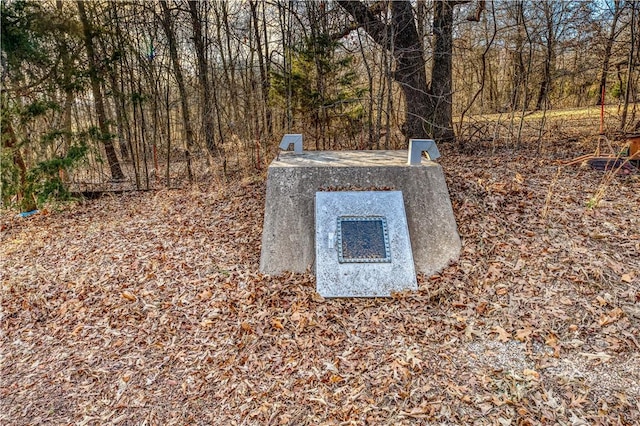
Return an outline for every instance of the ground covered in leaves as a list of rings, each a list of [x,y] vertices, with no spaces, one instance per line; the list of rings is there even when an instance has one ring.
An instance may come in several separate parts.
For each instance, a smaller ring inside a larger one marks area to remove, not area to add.
[[[381,424],[576,425],[640,423],[640,187],[638,176],[612,176],[601,185],[605,174],[577,166],[559,168],[553,161],[522,157],[452,155],[442,159],[463,244],[460,260],[435,276],[419,278],[419,291],[398,294],[392,299],[322,299],[315,293],[313,274],[261,275],[258,271],[265,186],[263,179],[107,197],[24,219],[3,215],[0,257],[1,285],[0,424],[181,425],[190,424]]]

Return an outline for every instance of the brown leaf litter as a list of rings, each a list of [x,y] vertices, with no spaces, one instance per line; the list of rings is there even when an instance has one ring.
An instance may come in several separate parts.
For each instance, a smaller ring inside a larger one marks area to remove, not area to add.
[[[7,215],[1,217],[2,327],[0,398],[0,423],[13,425],[64,424],[100,425],[267,424],[379,424],[576,425],[640,423],[640,196],[638,176],[615,176],[596,208],[587,207],[603,175],[589,169],[561,168],[536,158],[472,157],[458,155],[442,159],[464,248],[459,261],[433,277],[419,277],[419,291],[400,293],[389,299],[321,299],[315,292],[313,274],[286,274],[276,277],[258,273],[264,194],[264,182],[238,181],[229,185],[128,194],[86,202],[60,211],[21,219]]]

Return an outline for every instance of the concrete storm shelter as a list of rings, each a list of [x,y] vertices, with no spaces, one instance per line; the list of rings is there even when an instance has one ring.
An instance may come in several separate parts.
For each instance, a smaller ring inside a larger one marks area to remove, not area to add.
[[[283,141],[295,141],[295,152],[283,152],[269,165],[268,174],[260,269],[263,273],[278,274],[287,271],[302,273],[310,270],[316,272],[317,290],[323,297],[372,297],[389,296],[391,292],[417,288],[415,273],[434,274],[459,257],[461,245],[442,167],[432,160],[420,161],[423,150],[434,160],[439,155],[433,141],[411,141],[409,151],[301,151],[302,135],[287,135]]]

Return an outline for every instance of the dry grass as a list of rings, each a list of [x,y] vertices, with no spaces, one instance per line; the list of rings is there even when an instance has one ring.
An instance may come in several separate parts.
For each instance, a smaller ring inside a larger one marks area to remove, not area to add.
[[[603,174],[578,167],[557,169],[553,162],[532,157],[445,155],[443,162],[463,243],[460,260],[437,276],[419,278],[419,291],[384,299],[321,299],[315,294],[313,274],[288,274],[274,278],[257,273],[265,186],[261,180],[107,197],[22,220],[5,214],[1,219],[1,340],[0,423],[13,425],[62,424],[118,425],[227,424],[573,424],[640,424],[640,183],[637,176],[614,177],[597,209],[585,207]],[[553,197],[546,198],[554,178]]]
[[[594,148],[600,131],[600,107],[591,107],[528,112],[522,117],[520,112],[513,115],[509,113],[467,116],[457,133],[466,153],[488,152],[495,153],[501,152],[527,151],[528,155],[549,158],[571,158]],[[612,105],[605,108],[603,134],[614,149],[621,148],[625,144],[624,134],[620,130],[621,111],[617,105]],[[637,123],[638,117],[632,113],[634,105],[630,105],[629,113]],[[459,119],[454,119],[454,123],[459,126]],[[609,145],[600,147],[607,151]],[[632,127],[633,123],[630,118],[628,125]],[[607,152],[614,155],[618,152]]]

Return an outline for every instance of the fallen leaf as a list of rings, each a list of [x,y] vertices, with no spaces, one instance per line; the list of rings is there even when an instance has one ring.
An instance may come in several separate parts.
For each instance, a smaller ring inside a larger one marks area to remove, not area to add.
[[[284,327],[281,322],[280,319],[276,318],[272,318],[271,321],[272,328],[273,327],[277,329],[284,329]]]
[[[337,383],[343,380],[344,380],[341,376],[337,375],[333,374],[335,375],[331,375],[330,379],[329,377],[329,382],[332,383]]]
[[[498,334],[498,340],[502,342],[506,342],[510,340],[512,336],[505,329],[500,326],[496,326],[492,328],[493,332],[494,332]]]
[[[531,335],[533,331],[530,327],[525,327],[525,328],[517,330],[516,333],[516,339],[522,342],[526,341]]]
[[[516,172],[514,179],[516,183],[523,184],[525,179],[524,178],[520,173]]]
[[[599,352],[594,354],[590,353],[579,353],[579,355],[583,356],[590,360],[598,360],[604,362],[608,361],[614,357],[603,352]]]
[[[121,294],[122,297],[130,301],[135,301],[137,300],[136,296],[132,293],[128,291],[123,291]]]
[[[213,294],[210,290],[205,290],[198,295],[198,297],[201,299],[199,300],[205,301],[211,299],[211,298]]]
[[[598,322],[600,326],[603,326],[611,324],[619,320],[624,314],[624,313],[621,308],[616,307],[607,313],[608,314],[601,315]]]
[[[200,324],[201,326],[206,328],[214,324],[214,323],[215,322],[210,319],[205,319],[200,322]]]
[[[502,264],[498,263],[491,263],[487,271],[486,275],[486,279],[487,283],[490,283],[495,282],[500,279],[503,275],[502,270]]]
[[[545,343],[547,346],[554,347],[558,346],[558,341],[557,336],[553,333],[549,333],[546,340],[545,339]]]
[[[496,288],[496,294],[499,295],[504,295],[508,293],[509,291],[508,287],[504,286],[499,286],[497,287]]]
[[[536,381],[540,379],[540,375],[537,371],[529,369],[524,369],[523,371],[523,375],[528,378]]]

